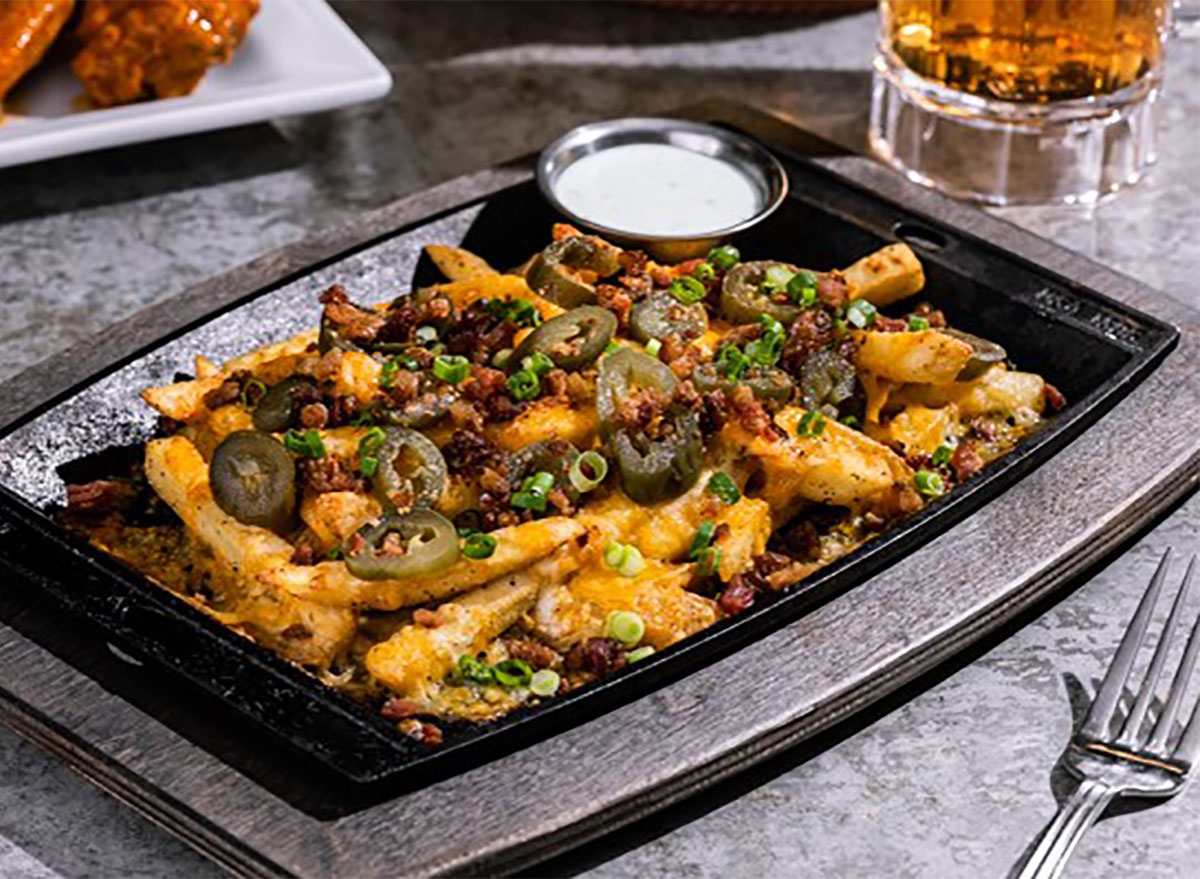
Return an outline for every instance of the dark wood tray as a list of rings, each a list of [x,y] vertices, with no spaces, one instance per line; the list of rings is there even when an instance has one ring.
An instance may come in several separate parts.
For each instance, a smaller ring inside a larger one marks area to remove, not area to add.
[[[867,189],[1001,247],[1033,266],[1062,275],[1181,327],[1180,348],[1123,403],[1055,458],[940,538],[805,618],[663,689],[540,744],[423,790],[332,818],[315,804],[337,791],[337,779],[317,772],[299,790],[258,733],[221,719],[204,723],[205,704],[163,713],[162,691],[170,681],[151,667],[130,667],[92,639],[62,637],[72,623],[55,617],[16,582],[0,596],[0,654],[0,715],[18,730],[60,753],[75,767],[217,859],[241,872],[366,875],[379,873],[480,872],[517,869],[613,827],[818,731],[930,667],[1009,617],[1099,557],[1196,481],[1200,456],[1199,315],[1137,284],[982,214],[914,188],[860,158],[822,159],[830,169]],[[527,179],[529,170],[519,164],[461,179],[367,215],[316,239],[260,259],[134,319],[96,345],[30,371],[6,385],[0,425],[10,423],[110,364],[252,292],[415,221]],[[778,146],[808,152],[821,145],[788,124],[745,107],[710,104],[690,114],[747,130]],[[11,532],[3,538],[12,564],[39,550]],[[153,705],[154,719],[138,710]]]

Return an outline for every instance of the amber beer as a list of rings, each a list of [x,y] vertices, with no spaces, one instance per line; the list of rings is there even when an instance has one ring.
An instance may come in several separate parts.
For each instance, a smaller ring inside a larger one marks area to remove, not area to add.
[[[888,47],[910,70],[943,86],[983,98],[1029,104],[1039,104],[1109,94],[1135,84],[1160,64],[1170,0],[881,0],[882,37]]]

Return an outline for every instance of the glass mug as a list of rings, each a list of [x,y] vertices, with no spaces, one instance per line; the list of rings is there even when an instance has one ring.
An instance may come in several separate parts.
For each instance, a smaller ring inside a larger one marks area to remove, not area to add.
[[[992,204],[1091,203],[1138,180],[1153,161],[1165,45],[1174,13],[1169,0],[881,0],[869,137],[874,154],[912,179],[954,196]]]

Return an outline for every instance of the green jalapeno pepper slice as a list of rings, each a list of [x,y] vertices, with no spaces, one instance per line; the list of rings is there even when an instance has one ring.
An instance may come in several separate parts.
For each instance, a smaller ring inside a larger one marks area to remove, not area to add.
[[[290,376],[277,383],[266,391],[256,405],[252,415],[253,425],[257,430],[272,433],[283,432],[295,426],[300,407],[297,397],[300,392],[306,389],[315,387],[314,380],[306,376]]]
[[[267,528],[280,534],[290,531],[297,523],[297,498],[294,461],[281,444],[267,433],[256,431],[237,431],[225,438],[216,448],[209,465],[209,479],[214,500],[219,508],[241,523]]]
[[[801,364],[799,377],[801,400],[805,408],[811,411],[823,411],[836,417],[839,406],[854,396],[858,382],[855,367],[842,356],[832,350],[821,350],[809,354]]]
[[[939,332],[967,342],[972,347],[972,356],[956,376],[956,381],[970,381],[976,379],[993,366],[1006,360],[1007,354],[1004,348],[998,344],[958,329],[942,328]]]
[[[715,390],[731,391],[735,386],[742,385],[749,387],[756,397],[761,400],[785,404],[791,397],[794,386],[792,379],[782,370],[772,367],[757,367],[741,378],[734,380],[722,375],[718,367],[712,363],[699,365],[692,373],[692,381],[697,390],[705,394]]]
[[[531,261],[525,273],[526,280],[531,288],[545,298],[565,308],[569,308],[596,301],[596,287],[580,278],[579,270],[589,270],[601,277],[612,275],[620,269],[618,257],[620,250],[607,242],[592,236],[576,236],[552,243]]]
[[[562,440],[548,440],[534,443],[508,457],[507,468],[511,493],[516,493],[528,477],[540,472],[550,473],[554,480],[554,488],[562,490],[572,503],[578,500],[579,492],[570,481],[569,475],[570,467],[580,453],[574,445]]]
[[[597,384],[596,406],[602,427],[608,432],[616,426],[616,416],[621,401],[629,398],[637,389],[649,388],[664,394],[670,394],[678,383],[678,379],[668,365],[655,358],[631,348],[622,348],[601,359]]]
[[[454,525],[443,516],[429,509],[416,509],[404,515],[391,512],[385,514],[377,522],[363,527],[358,533],[365,542],[362,548],[346,557],[345,563],[351,575],[364,580],[397,579],[434,574],[453,565],[459,554],[459,543]],[[387,539],[390,534],[398,534],[403,543],[402,552],[389,551]]]
[[[653,339],[662,340],[673,334],[686,341],[696,339],[708,330],[707,313],[702,303],[684,305],[667,292],[656,292],[634,305],[631,312],[629,326],[631,335],[638,341],[644,344]]]
[[[522,368],[522,360],[535,353],[545,354],[557,367],[568,370],[582,369],[596,360],[612,339],[618,327],[618,319],[608,310],[598,306],[580,306],[543,323],[525,337],[506,363],[510,371]]]
[[[728,271],[722,283],[719,307],[721,314],[732,323],[739,324],[752,323],[765,314],[785,324],[789,324],[797,318],[803,309],[789,302],[777,302],[767,293],[763,291],[762,286],[770,270],[777,269],[795,274],[798,270],[787,264],[774,261],[753,261],[738,264]]]
[[[703,447],[698,418],[694,412],[678,411],[669,415],[673,429],[669,435],[661,439],[653,440],[624,428],[617,429],[609,438],[610,451],[616,461],[622,489],[631,500],[643,504],[656,504],[679,496],[696,484],[703,462]]]
[[[414,430],[392,426],[384,428],[385,437],[377,453],[379,464],[373,479],[374,493],[386,509],[394,509],[399,506],[428,507],[435,505],[444,493],[447,481],[447,467],[441,452],[429,438]]]

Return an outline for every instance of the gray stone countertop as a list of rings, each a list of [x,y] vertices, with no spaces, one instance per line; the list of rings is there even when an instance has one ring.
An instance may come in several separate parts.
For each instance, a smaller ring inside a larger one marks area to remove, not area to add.
[[[618,3],[341,3],[338,10],[391,68],[396,84],[387,100],[356,108],[0,171],[0,379],[202,279],[357,211],[537,148],[570,125],[592,119],[666,110],[713,94],[749,100],[795,116],[810,128],[859,149],[863,143],[874,16],[867,14],[814,24],[791,19],[707,17]],[[547,866],[548,871],[604,877],[645,876],[1004,877],[1055,810],[1049,773],[1070,731],[1069,686],[1100,677],[1162,549],[1196,550],[1200,525],[1200,497],[1193,495],[1101,571],[1056,603],[844,729],[679,806]],[[1097,208],[1006,209],[1002,216],[1200,307],[1200,42],[1178,42],[1171,47],[1159,165],[1142,185]],[[0,876],[210,876],[218,869],[4,728],[0,730]],[[1088,834],[1067,871],[1067,876],[1163,879],[1194,874],[1200,858],[1200,794],[1192,791],[1162,806],[1107,818]]]

